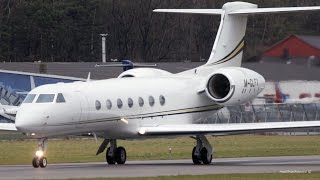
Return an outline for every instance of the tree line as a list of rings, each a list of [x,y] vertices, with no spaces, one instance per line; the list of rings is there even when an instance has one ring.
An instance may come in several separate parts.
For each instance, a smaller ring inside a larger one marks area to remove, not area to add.
[[[152,9],[163,8],[220,8],[228,0],[103,0],[0,0],[0,61],[42,61],[46,62],[61,61],[86,62],[95,61],[101,61],[101,33],[108,33],[106,44],[107,59],[128,59],[145,62],[160,61],[183,61],[187,60],[198,61],[202,59],[207,59],[210,54],[221,17],[193,15],[158,13],[153,13]],[[279,15],[258,15],[249,17],[246,41],[245,58],[259,54],[265,48],[291,34],[307,34],[320,35],[320,12],[315,12],[307,13],[295,13]],[[248,0],[248,2],[256,3],[261,7],[292,6],[309,6],[320,5],[319,0]]]

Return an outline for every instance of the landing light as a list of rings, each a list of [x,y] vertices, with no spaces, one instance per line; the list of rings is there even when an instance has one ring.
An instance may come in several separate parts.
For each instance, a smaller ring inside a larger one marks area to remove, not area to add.
[[[129,120],[127,120],[124,118],[119,119],[126,124],[130,123],[127,121]]]
[[[39,151],[36,151],[35,155],[38,157],[42,157],[44,154],[45,153],[41,150],[37,150]]]
[[[140,136],[141,135],[144,135],[146,131],[144,130],[146,129],[141,128],[139,131]]]

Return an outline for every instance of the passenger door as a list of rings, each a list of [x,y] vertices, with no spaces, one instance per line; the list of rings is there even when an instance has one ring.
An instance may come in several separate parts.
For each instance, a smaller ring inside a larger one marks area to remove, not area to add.
[[[81,127],[81,128],[85,127],[85,123],[84,121],[88,120],[88,113],[89,111],[88,100],[84,93],[80,92],[81,91],[76,91],[76,96],[78,100],[79,108],[79,110],[80,114],[79,112],[78,119],[76,125],[77,128]]]

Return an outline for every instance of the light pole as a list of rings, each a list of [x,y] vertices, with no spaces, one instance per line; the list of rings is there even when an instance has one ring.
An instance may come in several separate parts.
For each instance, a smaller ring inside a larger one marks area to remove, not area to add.
[[[104,34],[100,34],[102,37],[102,63],[106,63],[106,37],[109,35],[106,33]]]

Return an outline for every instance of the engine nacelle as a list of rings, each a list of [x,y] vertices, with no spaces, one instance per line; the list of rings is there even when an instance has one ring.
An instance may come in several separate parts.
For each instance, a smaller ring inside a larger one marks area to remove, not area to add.
[[[166,76],[171,74],[170,72],[158,69],[150,68],[137,68],[135,69],[131,69],[124,72],[119,75],[118,78],[138,77],[155,77]]]
[[[237,67],[230,67],[226,68],[221,68],[216,71],[210,75],[206,83],[206,88],[205,90],[208,97],[209,97],[218,104],[223,105],[237,105],[242,104],[249,101],[253,99],[264,89],[265,85],[265,79],[261,75],[254,71],[245,68]]]

